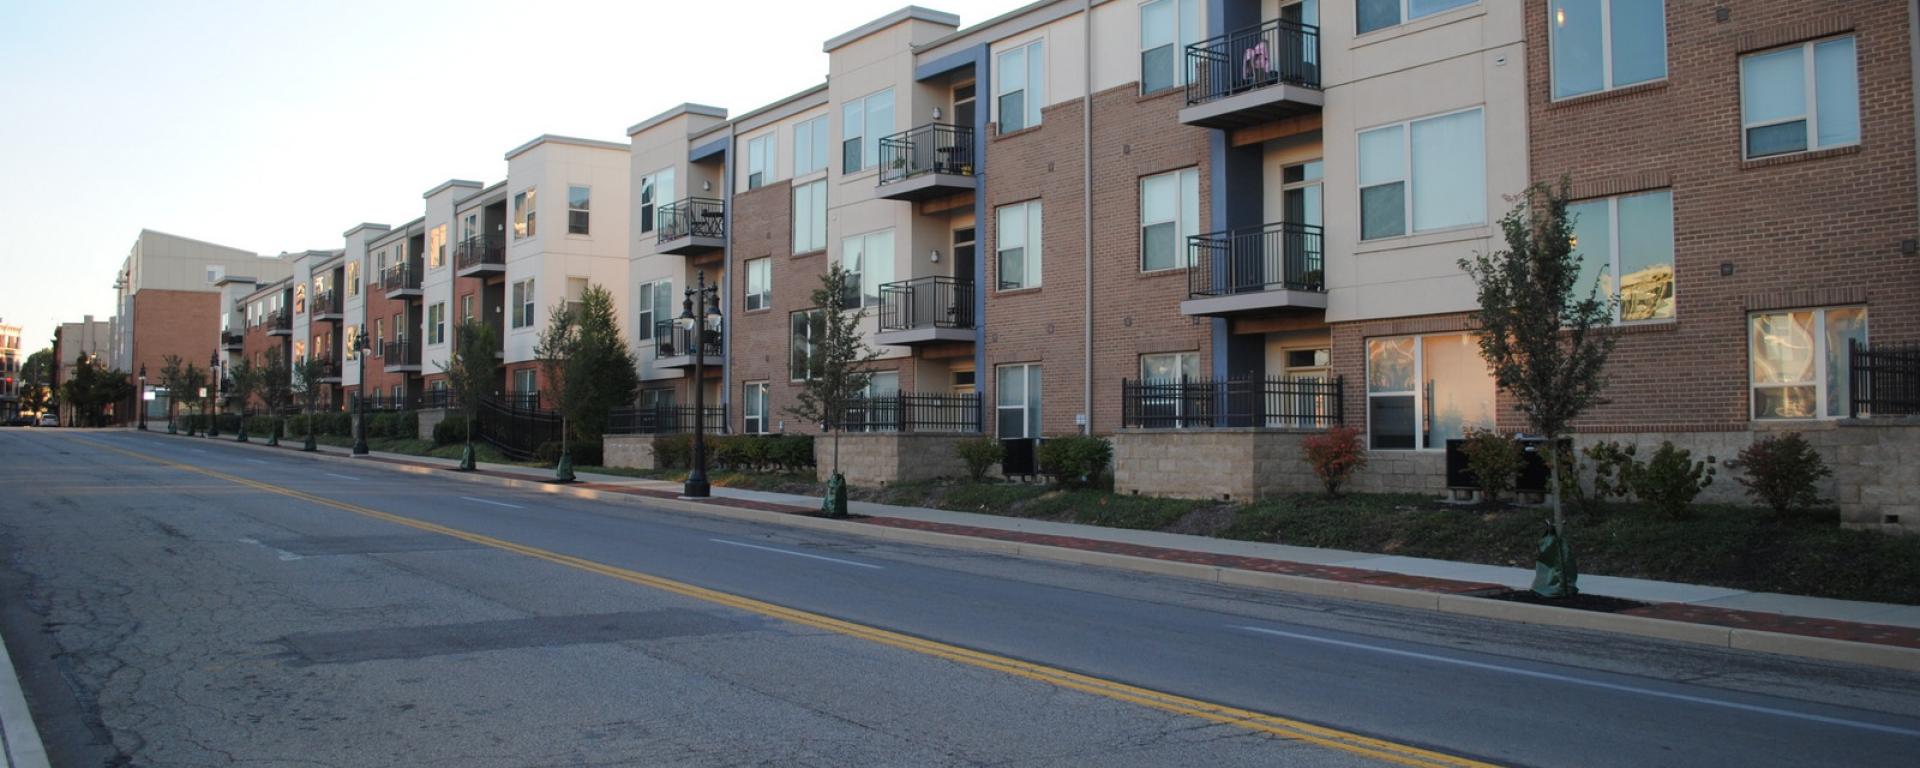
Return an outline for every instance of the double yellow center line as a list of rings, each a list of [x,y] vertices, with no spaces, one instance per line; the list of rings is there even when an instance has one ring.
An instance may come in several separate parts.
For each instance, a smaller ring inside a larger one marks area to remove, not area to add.
[[[1397,764],[1422,767],[1491,768],[1489,764],[1313,724],[1156,691],[859,624],[680,582],[450,527],[385,512],[287,488],[86,440],[99,448],[178,470],[193,472],[260,491],[285,496],[430,533],[434,533],[718,605],[831,632],[929,656],[1170,713],[1187,716]]]

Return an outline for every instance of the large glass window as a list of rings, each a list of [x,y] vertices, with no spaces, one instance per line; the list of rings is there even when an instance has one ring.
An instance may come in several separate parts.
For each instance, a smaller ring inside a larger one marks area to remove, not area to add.
[[[824,311],[819,308],[790,313],[790,335],[789,378],[795,382],[811,379],[818,363],[817,344],[824,334]]]
[[[1590,291],[1616,299],[1615,322],[1673,319],[1675,311],[1674,248],[1671,189],[1651,192],[1576,202],[1568,205],[1568,214],[1574,218],[1574,252],[1581,262],[1581,278],[1575,289],[1575,298],[1584,299]]]
[[[846,238],[842,242],[842,264],[848,275],[848,288],[853,294],[843,298],[843,307],[850,308],[879,306],[879,286],[892,282],[894,269],[894,231],[890,229]]]
[[[829,133],[828,116],[822,116],[797,124],[794,129],[794,151],[793,174],[795,178],[822,170],[826,167],[828,160]]]
[[[515,194],[513,199],[514,227],[515,240],[534,236],[536,232],[536,188],[530,187],[525,190]]]
[[[851,174],[876,165],[878,161],[878,140],[894,131],[894,97],[892,89],[888,88],[859,99],[850,101],[843,105],[843,174]]]
[[[1477,338],[1465,334],[1369,339],[1367,343],[1368,430],[1371,449],[1444,449],[1446,439],[1464,438],[1467,428],[1492,429],[1495,425],[1495,381],[1480,353]]]
[[[1045,99],[1045,55],[1044,40],[1034,42],[1002,52],[996,59],[997,90],[994,108],[999,132],[1008,133],[1040,124],[1042,107]]]
[[[445,302],[436,302],[428,307],[427,326],[428,344],[435,345],[444,343],[446,330],[445,321],[446,306]]]
[[[1849,343],[1867,343],[1867,310],[1863,307],[1809,309],[1756,314],[1750,316],[1750,353],[1753,419],[1799,419],[1836,418],[1848,415],[1850,408]]]
[[[435,268],[440,267],[445,264],[447,244],[447,224],[441,224],[429,230],[427,247],[429,266]]]
[[[1140,5],[1140,85],[1142,93],[1151,93],[1184,84],[1186,75],[1183,52],[1187,46],[1198,42],[1202,34],[1200,19],[1200,0],[1151,0]]]
[[[349,296],[357,297],[361,294],[360,265],[359,261],[348,261],[345,266],[347,290]]]
[[[1374,239],[1485,223],[1485,172],[1482,109],[1475,109],[1371,129],[1359,133],[1359,182],[1363,239]]]
[[[1361,34],[1396,25],[1446,10],[1470,4],[1479,0],[1356,0],[1357,18],[1357,33]]]
[[[746,285],[745,306],[748,311],[770,308],[771,270],[771,258],[759,258],[746,261]]]
[[[657,322],[673,319],[674,315],[673,294],[670,279],[640,283],[636,292],[638,307],[636,314],[636,320],[639,336],[642,341],[650,342],[655,338]]]
[[[639,198],[639,226],[642,233],[654,232],[657,224],[656,218],[660,207],[668,203],[675,190],[675,168],[666,168],[642,178],[640,183]]]
[[[1002,439],[1033,438],[1041,435],[1042,368],[1037,364],[1000,365],[996,370],[995,404],[996,408],[996,434]]]
[[[1198,234],[1199,219],[1198,168],[1189,168],[1173,172],[1141,178],[1141,219],[1141,271],[1154,271],[1191,266],[1191,255],[1186,246],[1187,238]]]
[[[534,323],[535,311],[534,278],[529,278],[513,283],[512,288],[511,328],[531,327]]]
[[[1746,56],[1741,59],[1742,119],[1746,157],[1754,158],[1854,144],[1860,141],[1859,101],[1855,41],[1851,36],[1806,43],[1788,48]]]
[[[998,283],[1000,291],[1041,286],[1042,249],[1041,202],[1037,200],[1001,207],[996,210],[996,248]]]
[[[765,434],[770,432],[768,416],[768,382],[751,382],[744,385],[743,400],[743,432],[747,434]]]
[[[777,132],[770,132],[747,141],[747,170],[746,189],[754,190],[775,180],[777,157]]]
[[[589,234],[591,189],[586,186],[573,185],[568,187],[568,234],[574,234],[585,235]]]
[[[827,180],[821,179],[813,182],[793,187],[793,240],[792,251],[796,254],[823,250],[826,245],[827,215]]]
[[[1660,79],[1666,75],[1664,0],[1549,0],[1549,17],[1553,96],[1559,99]]]

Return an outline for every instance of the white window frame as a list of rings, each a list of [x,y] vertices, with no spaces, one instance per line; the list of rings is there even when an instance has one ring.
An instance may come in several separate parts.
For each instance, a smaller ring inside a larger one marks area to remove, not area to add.
[[[993,119],[998,127],[997,133],[1010,133],[1042,125],[1041,107],[1045,97],[1045,80],[1046,76],[1045,41],[1043,37],[995,53],[993,76],[995,91],[991,106]],[[1005,98],[1015,94],[1022,94],[1021,125],[1009,128],[1002,112],[1002,104]],[[1020,55],[1021,87],[1009,91],[1005,87],[1006,59],[1015,55]]]
[[[516,329],[532,327],[535,310],[535,277],[513,282],[509,291],[509,299],[513,301],[511,327]]]
[[[1481,137],[1482,195],[1484,199],[1486,184],[1486,119],[1484,106],[1476,106],[1423,116],[1402,121],[1371,126],[1355,131],[1356,170],[1362,161],[1359,137],[1381,130],[1396,129],[1400,132],[1402,168],[1397,181],[1403,185],[1403,231],[1397,235],[1386,235],[1369,239],[1364,236],[1364,191],[1373,187],[1395,183],[1395,181],[1384,181],[1366,185],[1356,185],[1358,194],[1355,200],[1355,211],[1361,215],[1360,227],[1362,242],[1378,242],[1400,237],[1486,226],[1487,220],[1485,199],[1479,200],[1479,221],[1422,230],[1416,227],[1415,190],[1418,179],[1414,178],[1414,146],[1411,138],[1415,124],[1472,112],[1480,113]]]
[[[1181,87],[1187,83],[1187,70],[1185,55],[1187,47],[1204,39],[1204,22],[1201,0],[1141,0],[1137,9],[1140,32],[1140,40],[1138,81],[1141,94],[1156,93]],[[1147,12],[1150,7],[1171,3],[1173,10],[1175,27],[1173,34],[1172,76],[1164,89],[1147,90],[1146,53],[1164,46],[1147,47]],[[1193,22],[1190,29],[1187,21]]]
[[[1139,178],[1139,210],[1140,220],[1137,245],[1139,249],[1138,267],[1142,273],[1155,273],[1192,267],[1194,255],[1188,246],[1188,237],[1199,234],[1199,168],[1195,166]],[[1171,263],[1165,267],[1151,268],[1147,265],[1147,231],[1149,227],[1170,223],[1174,225],[1174,251]],[[1170,179],[1174,186],[1173,214],[1171,219],[1148,220],[1148,189],[1150,182]]]
[[[591,232],[590,222],[591,186],[572,184],[568,186],[568,208],[567,235],[590,236]],[[584,205],[575,206],[575,190],[583,191],[585,195]],[[576,213],[583,217],[582,223],[578,231],[575,230],[573,219]]]
[[[822,322],[811,318],[824,312],[822,308],[813,308],[789,313],[787,332],[789,343],[789,350],[787,359],[789,379],[792,383],[810,380],[812,361],[818,353],[818,340],[814,335]],[[809,316],[804,339],[794,333],[793,319],[797,316]],[[805,344],[802,365],[794,366],[797,344]]]
[[[1413,16],[1411,12],[1411,4],[1413,0],[1399,0],[1399,22],[1363,32],[1358,32],[1359,6],[1358,2],[1354,2],[1354,9],[1356,25],[1354,29],[1361,36],[1392,29],[1420,19],[1445,13],[1478,4],[1481,0],[1470,0],[1459,4]]]
[[[1574,201],[1574,205],[1603,201],[1607,203],[1609,253],[1607,257],[1606,274],[1612,275],[1616,289],[1611,295],[1611,321],[1617,325],[1629,325],[1673,322],[1677,319],[1678,299],[1677,273],[1674,277],[1674,316],[1646,318],[1634,320],[1623,319],[1624,274],[1621,265],[1621,236],[1620,203],[1623,199],[1656,195],[1665,193],[1668,197],[1669,228],[1673,213],[1671,188],[1663,188],[1601,198]],[[1586,295],[1587,286],[1575,285],[1573,299],[1582,301]],[[1673,251],[1674,245],[1669,242],[1669,252]],[[1673,260],[1678,261],[1676,252]]]
[[[1011,291],[1042,287],[1042,265],[1043,219],[1042,200],[1034,199],[995,208],[994,247],[995,285],[997,291]],[[1023,272],[1019,283],[1010,283],[1002,268],[1004,264],[1004,254],[1013,248],[1023,248],[1022,260]],[[1022,242],[1010,245],[1006,240],[1006,227],[1001,225],[1007,216],[1016,214],[1025,217]]]
[[[764,310],[771,307],[772,261],[770,257],[762,257],[745,261],[746,273],[744,304],[746,311]]]
[[[1040,420],[1044,413],[1043,392],[1044,368],[1039,363],[1016,363],[995,366],[994,388],[995,436],[1001,439],[1030,439],[1039,437],[1043,427]],[[1020,404],[1008,405],[1001,403],[1002,375],[1018,368],[1025,390]],[[1000,416],[1004,411],[1021,411],[1022,435],[1009,435],[1000,433]]]
[[[518,241],[536,236],[537,232],[536,226],[537,186],[528,186],[513,196],[513,219],[514,239]]]
[[[1554,57],[1559,48],[1560,25],[1552,18],[1554,0],[1545,0],[1548,4],[1549,50],[1548,63],[1551,100],[1558,101],[1568,100],[1628,87],[1663,81],[1668,77],[1667,26],[1665,22],[1665,0],[1661,0],[1661,74],[1656,77],[1623,84],[1616,84],[1613,66],[1613,31],[1611,5],[1615,0],[1597,0],[1600,4],[1601,35],[1600,42],[1602,83],[1600,88],[1575,94],[1561,95],[1558,90],[1559,79]]]
[[[821,115],[794,125],[794,143],[792,177],[797,178],[827,169],[831,148],[830,115]]]
[[[1444,444],[1436,446],[1426,444],[1427,400],[1424,390],[1428,375],[1426,368],[1425,350],[1427,340],[1468,336],[1471,340],[1471,334],[1452,332],[1438,332],[1403,335],[1367,337],[1362,340],[1363,374],[1361,385],[1365,390],[1365,430],[1363,434],[1367,451],[1440,451],[1446,449]],[[1372,359],[1367,345],[1375,341],[1397,341],[1404,339],[1413,339],[1413,390],[1407,391],[1402,390],[1375,392],[1370,388]],[[1413,448],[1389,448],[1373,446],[1372,418],[1373,410],[1371,406],[1373,398],[1411,397],[1414,404],[1413,433]],[[1498,418],[1497,402],[1498,392],[1496,383],[1494,418]],[[1489,370],[1488,375],[1490,380],[1493,373]]]
[[[671,166],[656,171],[641,178],[639,189],[635,191],[635,198],[639,215],[638,227],[641,234],[654,232],[659,226],[659,211],[665,205],[672,202],[676,168]],[[650,191],[652,195],[651,201],[646,197]]]
[[[793,187],[792,224],[792,254],[812,253],[825,250],[827,242],[827,200],[829,192],[826,179],[823,178]]]
[[[1827,317],[1831,310],[1857,310],[1865,313],[1865,328],[1867,339],[1871,340],[1872,314],[1866,304],[1806,307],[1750,312],[1746,314],[1746,327],[1743,339],[1749,361],[1747,392],[1749,399],[1748,418],[1753,421],[1774,423],[1782,422],[1831,420],[1847,417],[1848,404],[1842,403],[1842,413],[1827,413],[1828,388],[1827,383],[1829,379]],[[1779,382],[1759,383],[1754,381],[1753,335],[1755,318],[1762,316],[1794,314],[1798,312],[1809,312],[1813,314],[1814,323],[1812,333],[1813,381]],[[1813,385],[1815,391],[1814,400],[1820,410],[1820,415],[1803,418],[1781,417],[1761,417],[1757,414],[1758,400],[1755,394],[1760,389],[1783,389],[1808,386]]]
[[[747,153],[746,174],[744,188],[750,191],[770,184],[777,180],[777,163],[778,131],[774,130],[747,140],[746,145]]]
[[[428,342],[430,346],[437,346],[445,342],[445,324],[446,302],[435,302],[428,307],[427,320]]]
[[[765,381],[747,382],[743,387],[742,428],[743,434],[769,434],[771,430],[768,422],[769,382]]]
[[[841,149],[842,175],[849,175],[876,168],[879,164],[878,140],[892,133],[898,125],[899,106],[892,87],[887,87],[849,101],[842,105],[842,134]],[[888,109],[893,122],[889,125],[874,125],[872,116],[874,100],[885,95],[889,101]],[[860,149],[859,165],[855,167],[844,167],[848,143],[858,141]]]
[[[1855,74],[1855,123],[1860,123],[1861,99],[1859,84],[1859,40],[1856,34],[1843,34],[1810,40],[1795,44],[1741,54],[1738,58],[1738,80],[1741,99],[1741,138],[1743,158],[1749,160],[1789,156],[1830,149],[1859,145],[1861,140],[1859,136],[1850,141],[1823,145],[1819,143],[1818,89],[1815,49],[1819,44],[1852,38],[1854,47],[1853,65]],[[1804,85],[1803,104],[1806,111],[1799,115],[1752,123],[1745,121],[1746,62],[1757,57],[1795,49],[1801,52]],[[1804,120],[1806,132],[1806,148],[1798,151],[1776,153],[1757,156],[1750,153],[1750,134],[1751,130]]]
[[[650,344],[654,342],[657,322],[663,319],[660,315],[663,310],[671,316],[672,278],[640,282],[637,288],[635,318],[641,342]],[[664,308],[658,306],[658,298],[663,292],[668,298],[668,306]]]
[[[447,224],[440,224],[429,231],[429,242],[428,249],[430,262],[428,266],[434,268],[442,267],[446,263]],[[396,262],[405,258],[401,256]]]
[[[345,266],[346,278],[348,285],[348,297],[359,297],[361,292],[360,262],[356,260],[349,260]]]

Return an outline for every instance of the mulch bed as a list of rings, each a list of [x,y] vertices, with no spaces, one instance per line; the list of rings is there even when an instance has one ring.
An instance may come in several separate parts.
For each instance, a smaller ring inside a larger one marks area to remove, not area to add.
[[[1579,610],[1609,613],[1615,613],[1648,607],[1647,603],[1619,598],[1588,594],[1579,594],[1566,598],[1549,598],[1543,597],[1529,590],[1507,590],[1477,596],[1489,599]]]

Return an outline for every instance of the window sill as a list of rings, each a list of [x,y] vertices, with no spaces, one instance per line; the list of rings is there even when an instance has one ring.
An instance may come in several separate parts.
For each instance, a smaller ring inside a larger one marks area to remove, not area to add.
[[[1678,319],[1660,319],[1654,320],[1623,322],[1610,326],[1616,334],[1624,335],[1674,332],[1678,332]]]
[[[1485,0],[1476,4],[1451,10],[1361,34],[1355,37],[1349,46],[1349,50],[1354,50],[1457,22],[1484,16],[1487,11]]]
[[[1741,164],[1741,170],[1750,170],[1856,154],[1863,150],[1860,144],[1842,146],[1753,159],[1744,159]]]
[[[826,253],[826,249],[822,248],[790,254],[790,258],[804,258],[818,255],[822,255]]]
[[[870,177],[877,177],[879,167],[877,164],[849,173],[843,173],[841,177],[841,183],[852,183]]]
[[[1362,241],[1353,249],[1356,255],[1489,238],[1492,234],[1490,229],[1485,223],[1463,227],[1371,240]]]
[[[742,310],[742,314],[747,315],[752,315],[767,314],[772,312],[772,307],[762,307],[764,308],[752,309],[746,309]]]
[[[1664,79],[1618,87],[1613,89],[1582,94],[1548,102],[1547,110],[1569,109],[1599,102],[1611,101],[1664,90],[1669,86],[1670,80]]]
[[[1173,267],[1169,268],[1137,272],[1136,279],[1160,279],[1176,275],[1184,275],[1189,271],[1190,267]]]
[[[1036,132],[1043,128],[1043,124],[1030,125],[1014,131],[1008,132],[1000,132],[997,123],[994,123],[995,131],[992,140],[996,142]]]
[[[1042,290],[1042,286],[1034,286],[1012,289],[1002,289],[994,291],[992,295],[996,297],[1009,297],[1033,294],[1037,294]]]

